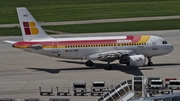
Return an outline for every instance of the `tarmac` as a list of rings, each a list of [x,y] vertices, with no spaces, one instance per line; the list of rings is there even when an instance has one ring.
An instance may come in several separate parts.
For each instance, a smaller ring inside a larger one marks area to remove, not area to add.
[[[180,37],[180,30],[168,30],[164,31],[156,31],[126,32],[104,33],[76,34],[68,34],[54,35],[51,37],[68,37],[91,36],[96,36],[133,35],[143,35],[147,34],[150,35],[154,35],[162,37],[174,46],[174,50],[172,53],[162,56],[152,58],[152,62],[154,63],[154,66],[134,67],[129,67],[120,64],[116,61],[112,63],[113,69],[109,71],[103,69],[103,64],[107,64],[104,62],[94,61],[96,67],[86,67],[85,64],[86,60],[69,60],[50,57],[40,55],[32,53],[25,52],[21,50],[13,48],[10,44],[4,43],[3,40],[12,40],[16,41],[23,40],[21,36],[0,37],[0,94],[0,98],[14,98],[20,100],[27,98],[38,98],[47,101],[51,98],[69,98],[73,101],[96,101],[101,96],[91,96],[89,93],[84,96],[73,96],[73,82],[86,82],[88,91],[89,90],[93,81],[104,81],[107,87],[111,87],[111,85],[115,86],[120,83],[126,80],[131,79],[135,76],[154,77],[161,77],[162,79],[168,77],[175,77],[180,80],[180,74],[179,76],[180,68],[180,45],[179,41]],[[56,96],[56,88],[54,88],[58,86],[60,91],[67,91],[69,86],[71,91],[70,95],[66,96]],[[42,91],[49,91],[52,86],[53,88],[54,95],[50,96],[40,96],[39,91],[39,87],[42,87]]]

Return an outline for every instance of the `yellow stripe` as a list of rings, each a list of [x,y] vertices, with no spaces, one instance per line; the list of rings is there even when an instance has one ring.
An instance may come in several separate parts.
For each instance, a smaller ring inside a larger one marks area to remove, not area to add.
[[[77,47],[81,45],[76,45],[72,46],[74,45],[69,45],[70,46],[68,47],[68,44],[67,46],[55,46],[57,47],[51,46],[43,46],[43,48],[80,48],[87,47],[105,47],[120,46],[133,46],[142,45],[147,42],[150,38],[150,36],[142,36],[140,40],[141,41],[136,42],[139,44],[133,43],[127,43],[121,44],[123,43],[109,44],[101,44],[99,45],[98,43],[98,46],[95,45],[91,46],[93,45],[88,46],[90,45],[86,46],[87,45],[79,47]],[[30,48],[30,46],[15,46],[15,48]]]
[[[142,38],[136,43],[146,43],[150,38],[150,36],[148,35],[144,36],[146,35],[140,37]]]
[[[43,48],[65,48],[65,46],[56,46],[58,47],[50,46],[43,46]]]
[[[15,46],[15,48],[28,48],[28,46]]]

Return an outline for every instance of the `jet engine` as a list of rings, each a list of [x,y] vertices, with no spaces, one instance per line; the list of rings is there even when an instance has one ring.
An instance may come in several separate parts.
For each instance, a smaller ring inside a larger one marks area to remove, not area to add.
[[[135,55],[123,57],[121,57],[119,62],[122,64],[126,64],[128,66],[144,66],[146,61],[146,57],[144,55],[140,54],[139,55]]]

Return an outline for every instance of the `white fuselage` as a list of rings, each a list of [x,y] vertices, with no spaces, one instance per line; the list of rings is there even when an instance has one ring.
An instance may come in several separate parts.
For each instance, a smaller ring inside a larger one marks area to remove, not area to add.
[[[36,42],[38,41],[39,43],[48,41],[53,43],[51,44],[55,46],[51,48],[45,48],[36,50],[31,48],[21,48],[24,49],[24,50],[32,52],[49,56],[62,58],[73,59],[85,59],[85,56],[91,54],[95,53],[99,53],[111,51],[124,50],[131,50],[135,52],[137,54],[142,54],[147,57],[148,56],[158,56],[167,54],[173,51],[173,46],[170,44],[163,44],[164,39],[156,36],[150,36],[149,40],[145,43],[133,44],[125,44],[120,46],[111,44],[106,44],[106,41],[105,44],[103,46],[95,43],[92,44],[94,44],[93,46],[87,45],[77,46],[61,47],[57,47],[62,43],[60,42],[69,41],[82,41],[95,40],[93,41],[102,40],[117,40],[118,43],[120,41],[116,39],[122,39],[125,36],[115,36],[111,37],[94,37],[70,38],[61,38],[50,40],[34,40],[30,42]],[[123,43],[121,40],[121,43]]]

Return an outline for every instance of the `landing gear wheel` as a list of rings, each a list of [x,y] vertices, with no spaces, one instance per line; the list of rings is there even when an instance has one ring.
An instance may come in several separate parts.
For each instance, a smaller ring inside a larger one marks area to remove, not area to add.
[[[103,66],[105,71],[106,69],[107,71],[107,64],[106,64]]]
[[[92,67],[93,65],[94,67],[94,63],[90,60],[86,61],[86,66]]]
[[[95,94],[91,93],[91,97],[92,96]]]
[[[112,65],[108,64],[107,64],[105,66],[104,64],[104,69],[107,70],[112,70]]]
[[[107,68],[107,70],[112,70],[112,65],[108,65]]]
[[[150,62],[149,61],[148,66],[153,66],[153,64],[154,63]]]

